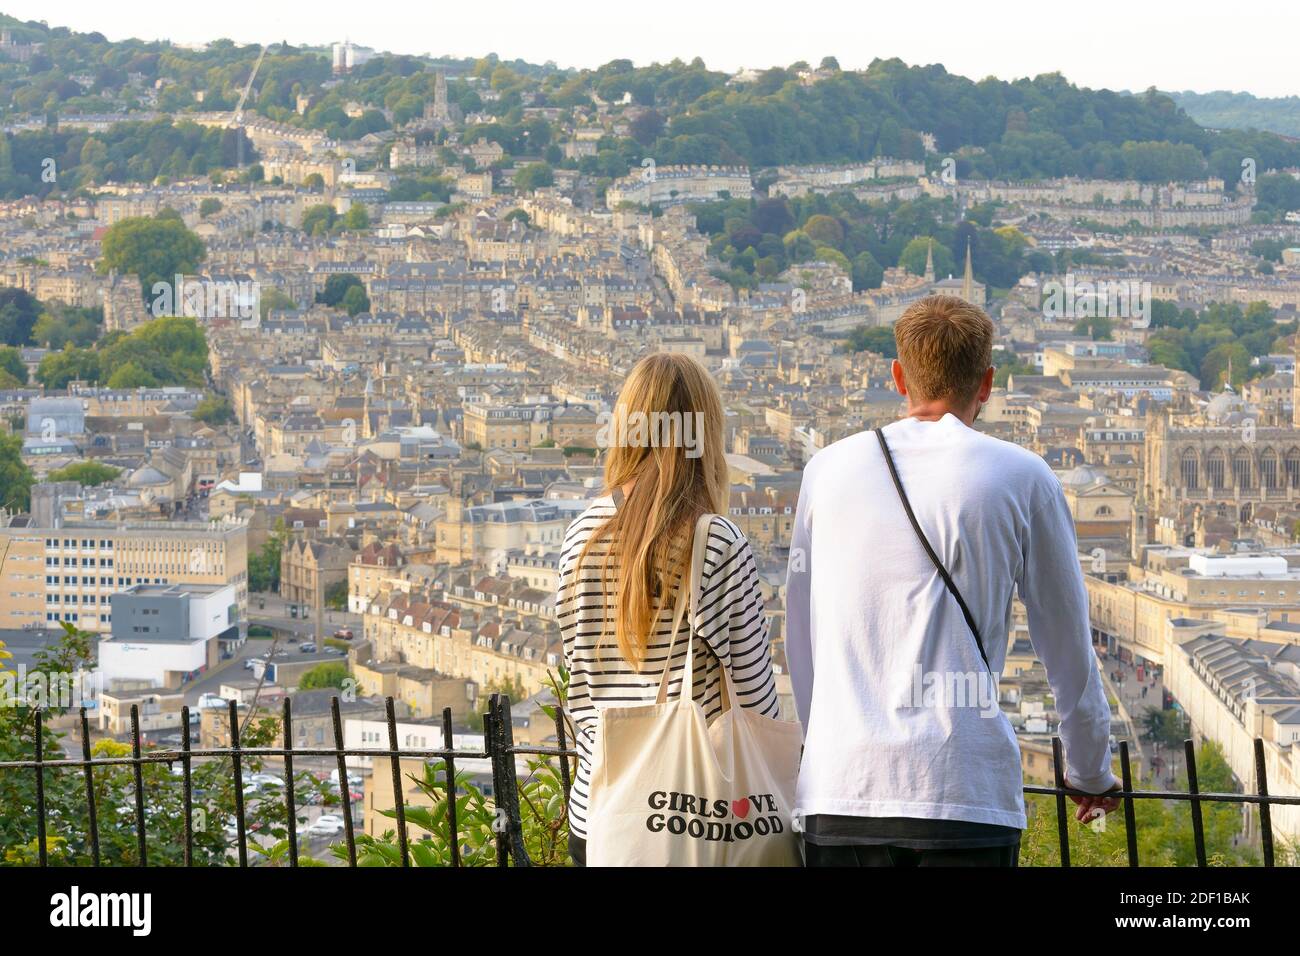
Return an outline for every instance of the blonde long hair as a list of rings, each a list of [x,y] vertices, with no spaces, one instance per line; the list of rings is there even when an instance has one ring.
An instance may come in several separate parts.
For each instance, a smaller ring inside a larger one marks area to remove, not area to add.
[[[614,593],[615,640],[624,659],[639,670],[645,659],[650,636],[665,606],[671,606],[674,579],[688,573],[691,538],[696,520],[705,513],[720,513],[726,505],[729,484],[723,432],[724,420],[720,392],[708,371],[695,359],[680,353],[656,353],[639,360],[628,377],[606,430],[605,492],[610,495],[631,481],[636,483],[615,515],[591,534],[576,565],[583,569],[589,551],[600,541],[608,544],[600,576],[604,594]]]

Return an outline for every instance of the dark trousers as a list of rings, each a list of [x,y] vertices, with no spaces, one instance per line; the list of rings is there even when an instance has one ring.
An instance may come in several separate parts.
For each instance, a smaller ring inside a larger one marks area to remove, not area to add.
[[[805,866],[811,867],[1018,867],[1019,845],[972,848],[918,850],[888,845],[862,845],[822,846],[804,840]]]
[[[570,833],[568,839],[568,846],[573,865],[577,867],[586,867],[586,840]]]

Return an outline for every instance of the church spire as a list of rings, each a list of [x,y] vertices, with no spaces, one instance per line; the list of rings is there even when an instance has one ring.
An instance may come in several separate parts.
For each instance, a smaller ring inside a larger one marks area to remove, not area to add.
[[[924,273],[924,278],[926,282],[931,283],[935,282],[935,276],[933,256],[933,238],[930,238],[927,249],[927,258]]]
[[[968,238],[966,253],[962,290],[962,298],[967,302],[973,302],[973,276],[971,246],[971,242]]]

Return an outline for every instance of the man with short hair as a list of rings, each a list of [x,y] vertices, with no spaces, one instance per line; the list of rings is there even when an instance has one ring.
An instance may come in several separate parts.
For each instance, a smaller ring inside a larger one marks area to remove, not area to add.
[[[1094,796],[1075,798],[1080,821],[1114,809],[1118,801],[1103,794],[1116,788],[1109,748],[1110,714],[1090,640],[1088,608],[1072,520],[1059,483],[1041,457],[971,427],[993,387],[993,324],[982,310],[955,297],[931,296],[909,306],[894,328],[899,357],[891,366],[895,385],[907,401],[907,416],[879,431],[856,434],[821,450],[805,467],[795,521],[787,582],[785,652],[805,741],[794,817],[804,833],[807,865],[1015,865],[1025,820],[1020,753],[1014,730],[998,705],[997,675],[1005,662],[1014,591],[1027,608],[1031,641],[1048,674],[1065,748],[1068,786]]]

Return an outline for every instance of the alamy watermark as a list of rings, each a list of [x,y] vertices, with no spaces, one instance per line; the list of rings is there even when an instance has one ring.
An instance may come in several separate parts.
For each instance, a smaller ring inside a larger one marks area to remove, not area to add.
[[[991,718],[1001,715],[998,696],[997,678],[987,669],[976,671],[925,671],[919,662],[913,665],[912,681],[908,693],[908,708],[973,708],[979,711],[981,717]]]
[[[202,319],[238,319],[242,327],[255,329],[260,323],[260,283],[253,280],[190,278],[177,274],[172,282],[162,281],[153,283],[150,310],[155,318],[174,316],[187,316]]]
[[[1042,289],[1042,307],[1044,318],[1051,320],[1077,320],[1093,318],[1104,318],[1128,321],[1136,330],[1150,327],[1153,296],[1150,282],[1136,280],[1118,280],[1102,281],[1076,280],[1072,274],[1067,274],[1064,281],[1053,279],[1044,282]]]
[[[624,447],[651,448],[684,448],[687,458],[698,458],[703,454],[702,437],[704,426],[703,412],[656,412],[629,411],[621,404],[612,412],[601,412],[598,416],[599,426],[596,433],[596,443],[599,448]]]
[[[0,671],[0,709],[11,709],[19,707],[37,707],[43,710],[65,710],[78,707],[95,708],[104,685],[101,672],[81,670],[66,672],[29,671],[25,664],[19,664],[15,670]]]

